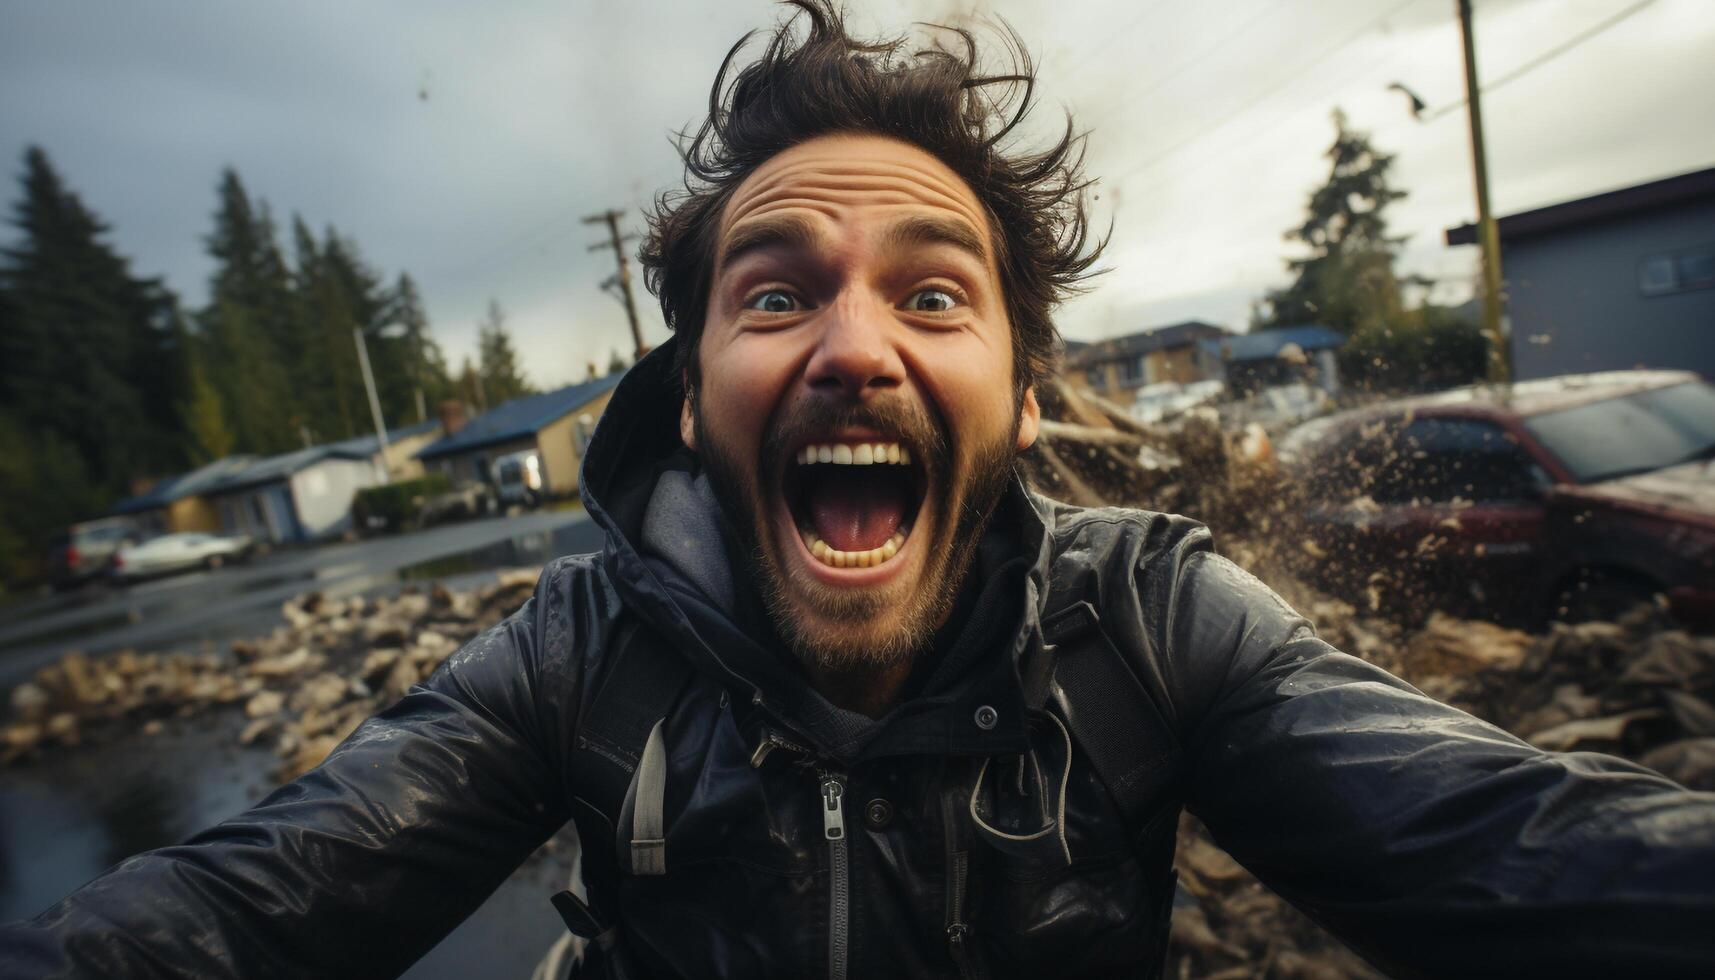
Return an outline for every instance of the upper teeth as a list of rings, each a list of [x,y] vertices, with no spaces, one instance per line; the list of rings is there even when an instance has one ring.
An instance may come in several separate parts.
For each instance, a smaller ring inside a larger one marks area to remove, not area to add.
[[[798,452],[796,459],[799,464],[829,463],[839,465],[909,464],[911,460],[908,449],[896,443],[822,444],[807,445]]]

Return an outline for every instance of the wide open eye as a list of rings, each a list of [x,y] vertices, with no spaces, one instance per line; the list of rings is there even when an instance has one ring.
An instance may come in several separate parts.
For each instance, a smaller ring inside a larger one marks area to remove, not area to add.
[[[957,299],[946,291],[937,289],[923,289],[912,295],[907,302],[907,309],[916,312],[946,312],[957,306]]]
[[[797,311],[800,307],[796,298],[786,291],[776,289],[762,292],[747,302],[747,308],[770,313],[788,313]]]

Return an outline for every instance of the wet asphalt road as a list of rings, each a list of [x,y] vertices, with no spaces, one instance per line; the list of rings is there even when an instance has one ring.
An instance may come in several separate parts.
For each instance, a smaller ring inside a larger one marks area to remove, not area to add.
[[[237,566],[112,588],[102,586],[20,602],[0,610],[0,693],[27,677],[33,670],[73,649],[94,653],[132,647],[142,650],[185,649],[265,633],[281,621],[280,604],[299,592],[316,588],[332,596],[393,592],[409,583],[476,585],[500,568],[542,564],[558,556],[599,549],[601,535],[580,511],[542,513],[449,525],[410,535],[279,552]],[[212,725],[172,724],[158,736],[135,735],[0,771],[0,922],[31,917],[112,864],[139,851],[172,844],[255,803],[274,786],[269,774],[278,762],[267,749],[236,745],[243,717],[235,714]],[[570,849],[539,855],[516,871],[476,912],[404,975],[409,980],[435,980],[481,976],[527,978],[541,955],[565,931],[547,898],[568,884]]]
[[[600,531],[579,511],[537,513],[454,524],[400,536],[273,552],[244,564],[115,586],[97,583],[72,592],[26,600],[0,609],[0,689],[9,689],[39,667],[74,649],[94,654],[129,647],[141,650],[182,649],[265,633],[280,621],[280,603],[301,592],[316,589],[335,597],[395,589],[409,582],[445,581],[456,584],[468,577],[501,567],[540,564],[560,555],[600,549]]]

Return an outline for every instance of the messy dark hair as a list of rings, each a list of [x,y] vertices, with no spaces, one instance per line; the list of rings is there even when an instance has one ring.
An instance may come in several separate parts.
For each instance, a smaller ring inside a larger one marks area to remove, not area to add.
[[[973,33],[960,28],[937,28],[958,43],[910,52],[904,38],[865,42],[851,37],[831,0],[788,0],[809,25],[802,39],[794,36],[795,15],[775,30],[760,59],[733,73],[736,59],[755,33],[745,35],[729,52],[712,86],[708,116],[698,129],[681,134],[679,145],[686,172],[684,188],[659,196],[640,255],[648,287],[659,299],[667,325],[679,336],[677,368],[693,387],[698,383],[697,351],[711,287],[719,221],[732,192],[765,161],[794,145],[831,133],[869,133],[902,139],[935,156],[964,180],[987,211],[1012,332],[1015,383],[1020,392],[1050,372],[1057,348],[1052,309],[1085,281],[1104,244],[1089,237],[1082,161],[1084,142],[1067,117],[1065,130],[1054,144],[1038,151],[1001,145],[1031,109],[1035,75],[1030,57],[1015,32],[1002,25],[1009,70],[983,75]]]

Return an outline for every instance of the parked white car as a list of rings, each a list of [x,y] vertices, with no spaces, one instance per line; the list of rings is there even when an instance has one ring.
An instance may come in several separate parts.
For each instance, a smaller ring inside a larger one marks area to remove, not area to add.
[[[218,568],[225,564],[247,560],[254,549],[252,538],[243,535],[227,537],[198,532],[165,534],[138,545],[120,549],[113,560],[112,574],[119,579],[130,580],[196,568]]]

